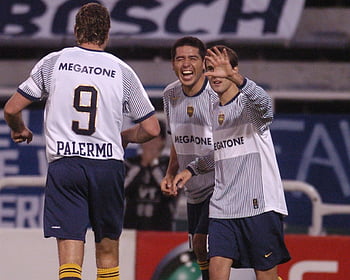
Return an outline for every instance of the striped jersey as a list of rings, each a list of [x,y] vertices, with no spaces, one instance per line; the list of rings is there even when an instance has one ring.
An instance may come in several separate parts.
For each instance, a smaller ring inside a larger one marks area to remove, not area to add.
[[[35,102],[47,97],[45,108],[44,123],[45,131],[47,160],[51,162],[62,157],[75,156],[94,159],[112,159],[123,160],[124,152],[120,135],[124,115],[138,123],[154,114],[154,109],[139,79],[133,70],[123,61],[111,54],[101,51],[90,50],[79,47],[70,47],[49,54],[40,60],[31,71],[30,77],[19,86],[18,92]]]
[[[176,81],[167,86],[164,91],[164,111],[166,116],[168,127],[176,152],[180,170],[182,170],[192,161],[197,157],[205,155],[213,150],[212,127],[212,117],[211,113],[214,102],[218,100],[218,96],[211,88],[208,81],[206,80],[201,90],[195,96],[188,96],[184,93],[180,82]],[[197,176],[190,179],[186,184],[184,190],[188,203],[196,204],[202,202],[212,193],[214,185],[214,173],[213,171],[201,176]]]
[[[284,215],[288,214],[280,175],[269,127],[273,119],[272,102],[268,94],[253,81],[246,79],[240,92],[232,101],[222,106],[218,103],[214,104],[213,117],[213,129],[214,151],[211,155],[192,162],[189,166],[195,174],[206,172],[215,166],[216,185],[210,203],[210,218],[238,218],[254,216],[269,211],[275,211]]]

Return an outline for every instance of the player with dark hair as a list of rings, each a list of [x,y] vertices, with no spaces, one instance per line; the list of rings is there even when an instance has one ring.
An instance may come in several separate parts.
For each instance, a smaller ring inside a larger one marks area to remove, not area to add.
[[[106,8],[96,3],[90,3],[81,7],[76,16],[75,31],[78,46],[65,48],[57,52],[50,53],[39,61],[32,70],[29,78],[20,85],[17,92],[9,99],[4,108],[5,118],[11,130],[11,136],[15,143],[25,142],[30,143],[32,139],[32,133],[24,124],[21,114],[22,110],[32,103],[47,97],[44,120],[47,158],[49,162],[45,192],[44,221],[44,236],[57,238],[59,262],[59,280],[80,280],[84,253],[84,245],[87,228],[90,224],[95,235],[96,251],[97,280],[119,280],[119,238],[122,230],[124,209],[124,149],[130,142],[141,143],[156,137],[159,132],[159,126],[154,109],[137,75],[127,64],[111,54],[103,52],[107,44],[110,25],[110,16]],[[133,119],[137,124],[129,129],[121,131],[124,115]]]
[[[210,218],[208,239],[210,263],[210,279],[221,280],[229,280],[231,267],[242,268],[254,268],[257,280],[278,280],[277,265],[288,261],[290,257],[284,242],[283,217],[288,214],[283,188],[269,127],[273,118],[271,97],[263,89],[254,82],[242,76],[238,71],[238,61],[237,54],[230,48],[223,46],[217,46],[210,49],[206,58],[206,74],[213,89],[219,95],[220,101],[214,105],[213,116],[213,135],[214,151],[203,157],[199,157],[175,177],[174,182],[180,189],[193,176],[210,172],[215,169],[215,185],[209,208]]]
[[[162,182],[162,189],[165,194],[170,195],[177,195],[176,187],[171,184],[180,167],[181,171],[186,165],[199,156],[204,155],[213,150],[212,139],[212,122],[211,114],[213,102],[218,98],[209,85],[208,81],[204,75],[204,59],[206,52],[206,48],[202,41],[194,37],[184,37],[177,40],[172,47],[171,51],[172,65],[174,71],[179,79],[167,86],[164,91],[164,109],[168,124],[169,133],[171,134],[172,144],[169,163],[167,173]],[[209,201],[213,191],[214,183],[214,171],[207,174],[191,179],[185,186],[185,195],[187,199],[187,209],[189,238],[202,273],[203,280],[209,279],[208,272],[207,238],[209,218],[208,217]]]

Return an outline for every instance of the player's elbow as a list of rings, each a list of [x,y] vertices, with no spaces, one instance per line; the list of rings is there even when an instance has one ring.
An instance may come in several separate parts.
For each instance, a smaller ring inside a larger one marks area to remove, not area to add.
[[[4,116],[5,120],[6,120],[16,115],[17,113],[18,115],[18,109],[17,111],[15,107],[10,105],[9,102],[5,104],[4,109]]]
[[[158,121],[157,122],[153,127],[151,127],[149,131],[148,130],[150,136],[153,138],[157,137],[158,135],[159,137],[160,131],[160,127]]]
[[[149,136],[151,138],[157,137],[160,133],[160,127],[158,119],[153,115],[142,123],[142,127],[146,132]]]

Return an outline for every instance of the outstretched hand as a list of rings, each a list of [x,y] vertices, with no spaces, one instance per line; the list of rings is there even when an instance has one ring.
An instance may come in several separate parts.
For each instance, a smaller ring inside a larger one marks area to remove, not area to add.
[[[206,69],[205,76],[209,77],[220,78],[225,78],[236,84],[238,86],[242,85],[244,81],[244,77],[239,73],[237,66],[232,67],[228,53],[226,48],[224,48],[220,51],[216,46],[211,49],[207,49],[207,54],[205,58],[206,62]]]
[[[205,56],[205,60],[210,63],[208,63],[209,67],[207,67],[207,71],[204,76],[212,76],[218,78],[227,78],[231,76],[233,71],[226,49],[223,49],[221,53],[217,47],[213,47],[213,49],[208,49],[207,51],[207,55]]]

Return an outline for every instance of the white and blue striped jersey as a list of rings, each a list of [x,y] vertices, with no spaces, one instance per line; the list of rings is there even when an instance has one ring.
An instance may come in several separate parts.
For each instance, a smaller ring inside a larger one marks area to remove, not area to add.
[[[19,86],[18,92],[33,101],[37,101],[47,97],[44,120],[47,160],[51,162],[62,157],[68,157],[75,156],[94,159],[112,159],[123,160],[124,154],[120,135],[124,116],[129,117],[136,122],[143,120],[154,114],[154,109],[139,79],[133,70],[123,61],[111,54],[101,51],[95,51],[77,47],[70,47],[49,54],[40,60],[31,71],[30,77]]]
[[[196,174],[203,173],[215,167],[216,184],[210,203],[210,217],[223,219],[230,218],[238,218],[254,216],[269,211],[275,211],[284,215],[288,215],[283,188],[274,148],[269,128],[273,118],[272,101],[269,95],[253,81],[245,79],[245,83],[240,92],[232,101],[222,106],[218,103],[214,104],[213,124],[214,152],[209,156],[198,159],[190,164],[189,168]]]
[[[188,96],[184,93],[180,82],[176,81],[166,87],[164,91],[164,111],[166,116],[168,127],[176,152],[180,170],[184,169],[187,165],[197,157],[205,155],[213,150],[212,125],[212,109],[214,102],[218,101],[218,96],[211,88],[208,81],[206,80],[201,90],[195,96]],[[213,171],[201,176],[197,176],[190,179],[184,188],[188,203],[196,204],[202,202],[212,193],[214,185],[214,173]]]

